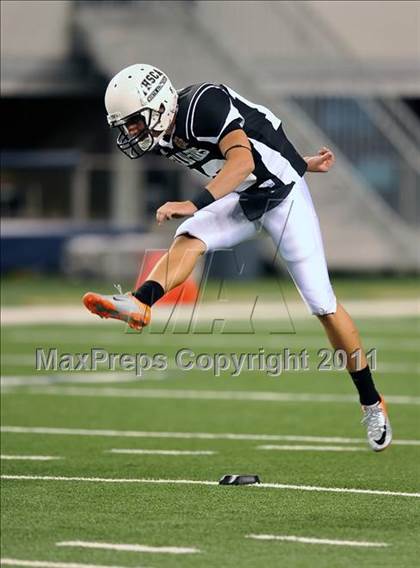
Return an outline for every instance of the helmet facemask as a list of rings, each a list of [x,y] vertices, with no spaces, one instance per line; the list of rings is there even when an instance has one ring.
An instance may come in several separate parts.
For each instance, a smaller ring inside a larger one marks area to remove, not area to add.
[[[149,107],[145,107],[138,111],[118,121],[113,121],[109,120],[111,127],[118,127],[120,133],[117,139],[117,146],[122,152],[132,159],[141,157],[155,146],[165,133],[159,126],[163,114],[165,110],[164,105],[157,111]],[[138,127],[138,131],[131,135],[128,128],[135,125]]]

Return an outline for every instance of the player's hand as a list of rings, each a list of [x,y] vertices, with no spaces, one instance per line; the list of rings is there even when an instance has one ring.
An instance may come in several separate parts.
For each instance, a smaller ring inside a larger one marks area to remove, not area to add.
[[[184,201],[182,202],[167,202],[158,209],[156,213],[156,219],[158,224],[160,225],[167,220],[175,218],[180,218],[188,216],[193,215],[197,210],[196,206],[190,201]]]
[[[308,165],[308,172],[318,172],[323,173],[327,172],[331,169],[335,162],[335,155],[331,150],[326,147],[322,147],[319,151],[317,155],[305,158]]]

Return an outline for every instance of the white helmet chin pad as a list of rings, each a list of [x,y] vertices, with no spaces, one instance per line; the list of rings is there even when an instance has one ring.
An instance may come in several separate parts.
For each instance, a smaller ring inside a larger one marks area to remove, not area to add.
[[[137,158],[149,151],[158,143],[170,126],[176,113],[178,96],[167,75],[155,67],[144,64],[136,64],[122,70],[110,81],[105,94],[105,104],[108,114],[107,118],[110,126],[119,128],[120,132],[117,141],[118,148],[131,158]],[[130,136],[128,125],[138,122],[140,131]]]

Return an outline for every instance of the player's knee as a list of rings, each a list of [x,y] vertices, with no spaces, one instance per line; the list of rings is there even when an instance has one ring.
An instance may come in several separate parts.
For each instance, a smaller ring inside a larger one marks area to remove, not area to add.
[[[334,295],[334,297],[325,300],[324,302],[314,304],[310,305],[312,314],[322,321],[326,321],[334,316],[337,310],[337,301]]]
[[[332,319],[335,315],[336,311],[332,312],[324,313],[313,313],[320,321],[325,323]]]
[[[198,254],[204,254],[206,251],[206,247],[205,243],[201,240],[188,233],[184,233],[176,236],[172,244],[171,249],[174,250],[182,249],[196,252]]]

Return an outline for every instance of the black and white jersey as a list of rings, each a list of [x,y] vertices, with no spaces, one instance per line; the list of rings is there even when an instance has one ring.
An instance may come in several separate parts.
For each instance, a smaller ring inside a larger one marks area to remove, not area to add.
[[[255,167],[254,172],[235,190],[241,193],[242,205],[249,200],[248,211],[246,205],[242,207],[249,218],[257,218],[266,208],[267,198],[284,199],[288,194],[296,181],[300,179],[306,171],[307,165],[287,138],[283,130],[280,120],[269,109],[249,101],[227,86],[207,83],[203,83],[184,88],[178,92],[178,109],[175,121],[175,127],[170,138],[161,140],[155,152],[212,178],[216,176],[226,162],[219,148],[219,141],[232,130],[243,129],[250,141]]]

